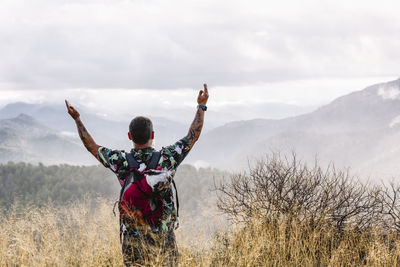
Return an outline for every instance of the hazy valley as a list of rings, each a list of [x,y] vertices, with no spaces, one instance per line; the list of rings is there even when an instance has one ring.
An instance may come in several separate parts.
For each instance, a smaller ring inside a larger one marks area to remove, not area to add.
[[[279,152],[284,155],[296,153],[299,158],[312,163],[317,158],[322,165],[333,163],[338,167],[351,167],[355,172],[367,177],[372,176],[387,179],[398,174],[400,170],[397,160],[400,156],[400,148],[396,146],[400,136],[400,79],[385,83],[377,84],[341,97],[328,104],[312,112],[283,119],[259,119],[231,122],[215,128],[206,128],[198,143],[185,162],[199,166],[208,166],[228,170],[241,170],[247,167],[249,161],[253,162],[271,152]],[[13,103],[0,110],[0,147],[1,151],[0,162],[17,161],[50,164],[65,163],[83,165],[97,164],[85,150],[77,136],[74,123],[68,116],[63,105],[49,105]],[[82,119],[97,142],[102,145],[117,149],[131,150],[131,144],[126,135],[129,121],[118,121],[91,113],[82,107]],[[187,124],[162,117],[153,117],[156,133],[156,148],[173,143],[186,134],[190,119]],[[214,117],[218,117],[218,113],[212,112],[212,105],[206,119],[215,123]],[[285,107],[290,110],[294,107]]]

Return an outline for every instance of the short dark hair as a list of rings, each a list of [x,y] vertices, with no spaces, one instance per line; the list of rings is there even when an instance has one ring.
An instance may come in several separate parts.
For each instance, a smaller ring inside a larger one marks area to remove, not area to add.
[[[129,127],[129,131],[133,142],[140,145],[146,144],[150,139],[153,131],[153,126],[152,121],[148,118],[143,116],[138,116],[131,120]]]

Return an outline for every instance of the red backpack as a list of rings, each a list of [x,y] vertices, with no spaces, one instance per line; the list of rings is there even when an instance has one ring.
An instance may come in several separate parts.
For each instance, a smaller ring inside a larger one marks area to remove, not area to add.
[[[164,211],[163,202],[163,198],[158,193],[154,192],[152,188],[149,184],[147,178],[152,175],[160,174],[161,169],[157,167],[161,154],[160,152],[153,152],[150,160],[147,166],[143,162],[139,163],[133,156],[131,153],[127,153],[126,157],[130,171],[130,175],[124,180],[120,181],[122,186],[120,194],[119,205],[118,205],[120,214],[121,230],[123,226],[134,225],[145,225],[156,226],[160,219]],[[179,208],[178,197],[175,184],[172,178],[172,182],[175,188],[177,205],[177,211]]]

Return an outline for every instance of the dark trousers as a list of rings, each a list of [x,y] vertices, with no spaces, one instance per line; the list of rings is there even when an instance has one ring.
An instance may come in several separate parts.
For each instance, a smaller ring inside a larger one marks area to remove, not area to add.
[[[136,236],[130,235],[127,233],[123,234],[122,251],[125,266],[146,266],[156,262],[161,263],[162,266],[177,266],[178,251],[174,232],[168,233],[170,234],[148,232],[150,233],[141,233]]]

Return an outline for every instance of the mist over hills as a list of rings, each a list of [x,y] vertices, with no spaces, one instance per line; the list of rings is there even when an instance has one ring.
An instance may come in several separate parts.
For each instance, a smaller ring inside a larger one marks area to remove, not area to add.
[[[0,120],[0,162],[5,163],[9,161],[19,162],[21,161],[35,163],[44,162],[47,164],[53,164],[66,163],[75,164],[79,161],[83,164],[93,164],[92,160],[84,154],[85,150],[76,138],[72,138],[64,135],[59,132],[49,128],[30,116],[25,114],[21,114],[16,117],[11,119],[4,119]]]
[[[323,164],[333,163],[338,167],[350,167],[355,171],[364,176],[376,175],[388,176],[400,174],[400,168],[397,162],[400,155],[400,150],[397,146],[400,134],[400,79],[390,82],[373,85],[362,90],[341,97],[309,114],[278,120],[265,120],[261,119],[235,122],[217,128],[203,136],[192,156],[196,158],[207,158],[212,166],[239,170],[248,166],[248,160],[252,161],[273,151],[288,154],[295,152],[300,158],[313,163],[316,157]]]
[[[0,147],[10,155],[0,157],[0,162],[17,161],[25,161],[35,163],[41,162],[47,164],[63,163],[82,164],[98,164],[87,152],[80,141],[74,123],[66,112],[65,103],[55,104],[30,104],[22,102],[8,104],[0,110],[0,128],[4,135],[0,142]],[[90,112],[83,106],[77,106],[85,125],[98,144],[114,149],[130,150],[132,145],[127,136],[129,121],[126,114],[119,117],[108,117]],[[151,116],[155,130],[155,148],[160,148],[175,142],[187,134],[189,126],[192,121],[195,111],[192,107],[190,110],[182,110],[176,121],[168,118],[169,114],[164,117]],[[266,110],[275,110],[271,117],[280,117],[290,114],[296,114],[304,112],[309,108],[276,103],[256,104],[252,107],[262,114]],[[231,115],[232,110],[240,110],[244,112],[242,105],[233,105],[224,110],[207,112],[207,122],[203,130],[203,134],[214,125],[222,124],[224,120],[235,118]],[[29,136],[27,130],[32,131],[26,124],[34,124],[36,135]],[[13,122],[13,126],[5,129],[6,122]],[[60,156],[71,149],[71,156]],[[25,124],[20,120],[21,116],[25,118]],[[180,122],[186,117],[187,123]],[[8,139],[4,138],[8,131]],[[31,151],[34,145],[36,151]],[[55,152],[50,155],[48,151]]]
[[[66,135],[78,137],[75,124],[66,112],[65,104],[58,105],[38,104],[31,104],[20,102],[8,104],[0,110],[0,119],[9,118],[13,118],[21,114],[28,114],[48,127]],[[125,120],[115,117],[110,118],[88,112],[84,107],[77,106],[82,120],[89,131],[98,143],[111,148],[130,149],[131,143],[127,137],[128,128],[130,120]],[[161,117],[152,117],[153,123],[157,130],[156,135],[156,141],[164,145],[175,141],[185,135],[187,131],[187,126],[177,122]]]
[[[400,155],[400,150],[397,146],[400,135],[400,79],[390,82],[373,85],[366,88],[338,98],[329,104],[309,113],[282,119],[257,119],[231,122],[203,133],[198,143],[185,162],[224,169],[239,170],[247,168],[248,162],[262,157],[271,152],[286,154],[296,153],[299,158],[311,162],[317,157],[322,165],[332,163],[339,167],[350,167],[362,176],[387,176],[400,174],[400,165],[396,162]],[[68,116],[63,105],[56,106],[20,103],[12,103],[0,110],[0,148],[2,152],[0,162],[15,161],[40,162],[47,164],[63,162],[77,164],[98,164],[85,150],[77,135],[74,123]],[[99,144],[113,148],[130,150],[132,144],[126,137],[129,122],[116,120],[88,112],[84,107],[78,107],[83,121],[92,135]],[[161,117],[152,118],[156,131],[156,149],[172,143],[185,135],[189,125]],[[207,113],[206,122],[218,115],[218,111]]]

